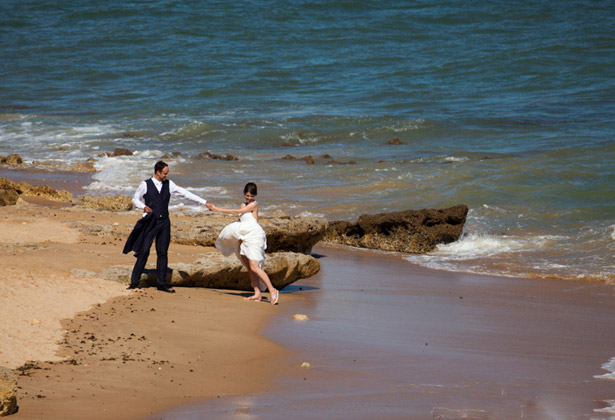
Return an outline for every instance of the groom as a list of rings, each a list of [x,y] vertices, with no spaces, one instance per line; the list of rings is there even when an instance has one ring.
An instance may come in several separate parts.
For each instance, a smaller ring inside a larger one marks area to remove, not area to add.
[[[178,186],[172,181],[168,179],[169,169],[168,165],[162,161],[158,161],[154,167],[154,177],[141,182],[132,199],[133,204],[145,212],[143,216],[136,224],[125,245],[123,253],[134,251],[137,259],[132,272],[129,290],[139,288],[140,279],[148,259],[152,242],[156,239],[157,267],[157,289],[164,292],[171,293],[176,292],[167,286],[166,280],[168,260],[167,253],[169,247],[171,235],[168,206],[171,195],[178,195],[205,205],[207,201]]]

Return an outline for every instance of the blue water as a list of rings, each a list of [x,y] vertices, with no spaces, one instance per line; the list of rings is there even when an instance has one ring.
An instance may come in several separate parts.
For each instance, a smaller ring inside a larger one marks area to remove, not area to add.
[[[360,214],[466,203],[471,208],[464,238],[425,257],[412,257],[412,261],[443,269],[545,277],[576,278],[614,282],[615,220],[615,143],[615,4],[611,1],[510,2],[396,1],[224,1],[194,2],[160,1],[48,2],[11,0],[0,3],[0,156],[18,152],[29,165],[59,172],[94,157],[96,171],[82,194],[131,194],[138,182],[150,174],[155,160],[176,151],[179,155],[168,158],[173,179],[213,201],[228,204],[241,200],[241,186],[249,180],[259,183],[263,210],[300,214],[308,212],[334,219],[354,219]],[[197,158],[202,151],[238,156],[239,161],[229,162]],[[135,156],[111,158],[96,156],[122,146],[135,152]],[[311,154],[317,162],[310,166],[302,160],[280,160],[289,153],[298,159]],[[403,144],[395,146],[386,143],[396,136]],[[330,163],[325,153],[345,164]]]

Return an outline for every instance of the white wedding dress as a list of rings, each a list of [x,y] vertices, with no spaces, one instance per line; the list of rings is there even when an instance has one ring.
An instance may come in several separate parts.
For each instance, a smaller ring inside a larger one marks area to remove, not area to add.
[[[262,269],[265,260],[266,238],[266,234],[251,212],[241,214],[239,220],[227,225],[220,233],[216,241],[215,245],[223,254],[226,257],[234,253],[240,259],[241,254],[251,260],[256,260]]]

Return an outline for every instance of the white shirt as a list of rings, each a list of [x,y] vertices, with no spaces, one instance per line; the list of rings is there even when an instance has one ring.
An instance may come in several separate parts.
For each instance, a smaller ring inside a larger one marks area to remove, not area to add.
[[[171,195],[178,195],[196,202],[203,204],[203,205],[208,202],[185,189],[176,185],[172,180],[168,180],[169,184],[169,191]],[[144,209],[145,205],[143,198],[147,191],[147,186],[146,181],[142,181],[132,198],[132,202],[137,208]],[[158,180],[154,177],[151,178],[159,193],[162,187],[162,182]]]

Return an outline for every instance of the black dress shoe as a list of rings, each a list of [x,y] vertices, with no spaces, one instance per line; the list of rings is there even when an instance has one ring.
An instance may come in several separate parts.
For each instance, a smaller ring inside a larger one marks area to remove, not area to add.
[[[166,286],[157,286],[157,290],[162,291],[168,293],[175,293],[175,290],[172,289]]]
[[[131,284],[131,286],[130,284],[127,288],[127,290],[140,289],[140,286]]]

